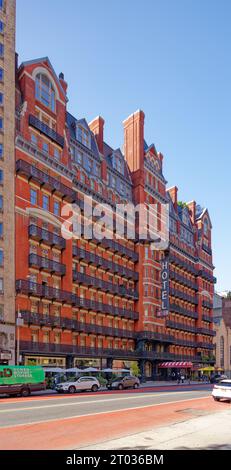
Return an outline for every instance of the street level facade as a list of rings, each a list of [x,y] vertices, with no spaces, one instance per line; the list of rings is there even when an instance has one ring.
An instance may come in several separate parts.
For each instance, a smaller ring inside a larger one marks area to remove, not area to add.
[[[229,378],[231,375],[231,299],[215,293],[214,296],[214,308],[213,312],[214,316],[214,327],[216,334],[214,338],[215,352],[216,361],[215,366],[223,370]]]
[[[23,62],[16,70],[16,139],[15,143],[16,193],[15,201],[16,243],[16,310],[24,323],[20,328],[19,354],[21,363],[67,367],[89,365],[97,367],[129,367],[133,361],[138,364],[141,375],[150,378],[163,377],[181,362],[191,369],[203,364],[214,364],[213,341],[212,304],[214,285],[211,239],[212,227],[208,210],[199,206],[195,201],[186,204],[178,201],[177,187],[167,189],[163,171],[164,156],[145,140],[144,111],[138,110],[124,121],[124,140],[123,151],[119,148],[114,149],[104,140],[104,120],[100,115],[88,124],[84,118],[71,115],[67,109],[67,84],[62,73],[57,76],[48,57]],[[62,210],[66,203],[77,204],[81,209],[81,222],[84,223],[83,198],[87,195],[92,197],[93,204],[104,203],[115,209],[118,203],[155,204],[157,219],[161,222],[162,204],[169,204],[170,243],[167,251],[153,249],[149,240],[118,238],[97,240],[93,239],[63,239],[61,231],[63,221]],[[168,263],[168,309],[164,316],[161,296],[162,284],[161,276],[163,259]]]

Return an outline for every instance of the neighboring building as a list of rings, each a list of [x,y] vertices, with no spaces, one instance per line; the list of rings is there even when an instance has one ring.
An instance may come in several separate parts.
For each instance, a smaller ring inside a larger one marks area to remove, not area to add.
[[[195,366],[214,362],[212,338],[214,334],[212,321],[213,273],[210,218],[207,210],[199,208],[194,201],[188,204],[178,204],[176,187],[166,190],[166,181],[163,175],[163,155],[157,152],[154,145],[148,145],[144,138],[144,113],[139,110],[124,121],[124,156],[120,149],[114,149],[104,141],[104,120],[99,115],[89,125],[84,118],[78,119],[67,112],[67,86],[62,73],[58,77],[47,57],[22,63],[17,72],[16,98],[16,278],[17,308],[25,321],[20,330],[20,353],[23,363],[64,366],[92,365],[96,367],[130,365],[131,361],[138,361],[141,373],[147,377],[162,375],[178,361],[184,361]],[[157,203],[157,211],[160,216],[161,203],[170,203],[170,314],[165,318],[161,316],[161,261],[166,253],[150,249],[150,242],[141,240],[101,240],[64,240],[61,235],[61,207],[67,202],[76,202],[83,210],[83,198],[86,194],[93,197],[93,204],[100,202],[111,204],[115,210],[116,203]]]
[[[224,369],[225,373],[230,377],[231,371],[231,300],[220,296],[219,294],[214,294],[214,329],[216,333],[214,340],[215,349],[216,363],[215,362],[216,367]]]
[[[14,364],[15,360],[15,255],[14,240],[15,236],[14,217],[14,203],[15,155],[15,147],[14,143],[15,139],[15,0],[0,0],[0,364],[5,362]]]

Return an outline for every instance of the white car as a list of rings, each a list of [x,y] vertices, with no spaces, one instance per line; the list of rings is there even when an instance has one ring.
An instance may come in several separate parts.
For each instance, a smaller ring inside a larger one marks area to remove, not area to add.
[[[217,384],[215,384],[212,393],[212,395],[215,401],[220,401],[220,399],[226,399],[231,401],[231,379],[225,379],[227,380],[222,380]]]
[[[78,379],[71,381],[60,383],[56,386],[56,391],[59,393],[70,393],[72,394],[78,391],[84,391],[91,390],[92,392],[96,392],[98,391],[100,387],[100,383],[99,382],[95,377],[83,376],[84,377],[79,377]]]

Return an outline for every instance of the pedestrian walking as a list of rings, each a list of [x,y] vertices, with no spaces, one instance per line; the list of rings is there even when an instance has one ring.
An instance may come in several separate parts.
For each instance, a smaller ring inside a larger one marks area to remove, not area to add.
[[[180,378],[181,378],[181,382],[184,383],[185,378],[183,374],[182,374]]]

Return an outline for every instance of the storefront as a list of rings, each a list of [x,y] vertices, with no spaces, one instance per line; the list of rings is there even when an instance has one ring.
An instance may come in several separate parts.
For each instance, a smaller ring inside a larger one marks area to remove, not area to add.
[[[191,372],[193,367],[193,363],[191,362],[185,362],[181,361],[183,362],[168,362],[160,363],[158,366],[158,373],[160,377],[160,379],[171,380],[176,380],[179,373],[183,374],[186,377],[191,376]]]
[[[58,367],[65,368],[66,366],[66,358],[56,357],[35,356],[33,356],[25,355],[24,358],[24,364],[27,365],[39,365],[45,367]]]

